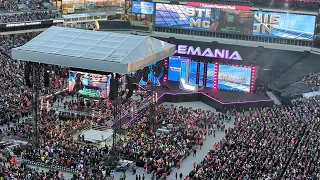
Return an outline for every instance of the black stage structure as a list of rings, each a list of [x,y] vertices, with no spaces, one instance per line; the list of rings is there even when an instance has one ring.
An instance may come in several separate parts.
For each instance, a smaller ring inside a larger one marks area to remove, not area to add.
[[[180,89],[179,86],[179,82],[166,81],[167,86],[163,87],[158,86],[154,86],[150,85],[137,87],[145,90],[155,92],[154,100],[149,109],[151,113],[155,111],[153,108],[156,104],[160,104],[164,102],[184,102],[201,101],[206,104],[210,106],[218,111],[223,112],[235,108],[238,110],[247,110],[251,107],[270,107],[274,105],[274,101],[267,96],[261,94],[257,94],[242,92],[231,91],[221,90],[214,90],[211,88],[205,88],[201,89],[197,92],[192,92]],[[118,127],[124,124],[128,125],[132,122],[139,118],[141,114],[146,112],[142,110],[134,117],[126,115],[122,116],[121,119],[113,124],[114,127]]]
[[[24,45],[20,47],[12,49],[12,59],[26,62],[26,80],[27,85],[33,88],[33,100],[32,109],[36,126],[36,130],[34,133],[34,141],[37,146],[39,142],[38,133],[38,125],[40,118],[40,96],[39,98],[41,67],[48,64],[80,69],[84,72],[88,71],[92,71],[123,74],[129,74],[145,67],[160,60],[167,58],[175,53],[175,45],[170,44],[154,38],[145,36],[127,35],[122,34],[98,31],[82,30],[72,28],[56,27],[51,27]],[[113,95],[114,112],[113,117],[115,122],[120,122],[120,123],[115,123],[112,127],[114,131],[113,140],[113,145],[115,144],[116,132],[121,129],[121,102],[118,97],[119,83],[115,76],[113,80],[118,83],[111,83],[113,88]],[[32,85],[29,79],[30,72],[32,72]]]
[[[274,104],[273,100],[266,96],[257,94],[242,92],[231,91],[223,90],[215,90],[211,88],[200,88],[198,92],[189,92],[185,90],[179,89],[179,82],[174,82],[168,81],[167,83],[170,87],[170,89],[166,88],[158,87],[157,86],[155,90],[157,94],[159,103],[164,102],[182,102],[201,101],[219,111],[228,110],[234,108],[241,110],[247,110],[251,107],[266,107],[273,106]]]

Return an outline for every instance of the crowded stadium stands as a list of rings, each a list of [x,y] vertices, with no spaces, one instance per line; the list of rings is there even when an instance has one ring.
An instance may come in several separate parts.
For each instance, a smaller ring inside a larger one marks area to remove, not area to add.
[[[171,33],[164,39],[168,42],[183,46],[195,45],[189,50],[196,52],[187,60],[196,64],[189,76],[194,76],[194,82],[199,85],[199,92],[193,93],[199,96],[202,92],[201,100],[209,105],[207,98],[222,104],[232,104],[219,109],[204,110],[196,106],[190,107],[179,106],[168,103],[158,103],[156,98],[161,94],[153,90],[152,77],[158,80],[155,74],[162,74],[163,81],[155,88],[174,97],[163,101],[173,101],[178,98],[167,82],[170,58],[147,68],[147,74],[144,69],[130,74],[130,78],[141,84],[146,83],[143,87],[129,83],[120,90],[112,93],[119,94],[119,102],[111,99],[84,95],[68,90],[72,68],[44,64],[41,68],[39,86],[41,101],[39,105],[39,119],[35,121],[33,110],[35,92],[25,81],[26,63],[11,59],[12,49],[23,45],[41,33],[35,32],[0,36],[0,180],[19,179],[61,179],[82,180],[86,179],[139,180],[173,179],[188,180],[227,180],[231,179],[244,180],[320,180],[320,144],[319,140],[320,120],[320,96],[303,96],[303,93],[320,91],[320,69],[318,55],[300,48],[310,48],[314,42],[301,38],[301,33],[291,32],[291,36],[299,37],[289,40],[279,36],[255,36],[231,33],[208,31],[201,29],[176,28],[170,25],[154,27],[153,31],[164,34]],[[51,2],[44,0],[8,0],[0,2],[0,23],[10,23],[61,18],[61,13],[50,6]],[[209,40],[208,45],[204,48],[201,39],[193,42],[191,38],[185,41],[180,38],[192,35],[209,39],[208,36],[223,39],[236,40],[239,45],[243,41],[252,42],[257,41],[284,46],[289,44],[299,48],[290,47],[285,50],[254,45],[247,47],[232,45],[228,46],[219,42]],[[213,94],[225,91],[218,88],[214,82],[220,80],[231,82],[237,85],[249,83],[250,92],[231,92],[239,96],[249,96],[245,101],[235,100],[226,101]],[[245,106],[240,104],[255,100],[254,95],[265,96],[269,91],[278,92],[276,96],[282,98],[283,105],[258,106]],[[219,68],[224,65],[251,69],[248,77],[240,77],[237,73],[221,74]],[[95,29],[97,22],[91,21],[65,24],[65,26],[84,29]],[[111,136],[107,138],[96,133],[98,140],[88,140],[85,133],[92,129],[104,132],[112,130]],[[235,60],[231,58],[216,58],[220,54],[229,54],[236,51],[242,60]],[[205,81],[210,76],[212,83],[211,94],[202,89],[208,88]],[[179,61],[173,72],[181,76],[182,63]],[[199,52],[207,48],[216,54],[209,56]],[[105,76],[122,79],[117,74],[109,72]],[[108,48],[100,46],[94,55]],[[204,143],[208,152],[199,154],[196,152],[204,149]],[[226,18],[232,23],[237,16],[230,16]],[[181,101],[193,101],[187,95]],[[113,47],[118,44],[107,39]],[[190,94],[190,90],[176,94]],[[48,86],[43,82],[49,77]],[[287,99],[284,95],[295,94]],[[83,82],[73,85],[85,86]],[[127,91],[132,91],[130,96],[126,96]],[[221,135],[221,141],[216,135]],[[186,21],[183,25],[191,24]],[[149,90],[143,89],[150,86]],[[159,69],[159,73],[154,72]]]

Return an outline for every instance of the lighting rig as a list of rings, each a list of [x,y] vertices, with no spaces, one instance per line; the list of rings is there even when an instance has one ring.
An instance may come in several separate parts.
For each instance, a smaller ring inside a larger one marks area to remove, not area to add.
[[[158,78],[161,72],[161,69],[164,65],[164,61],[162,60],[163,61],[159,61],[155,64],[154,65],[143,68],[142,72],[142,80],[150,84],[150,89],[149,93],[153,96],[152,99],[152,100],[149,106],[149,120],[152,125],[151,127],[155,130],[156,128],[156,117],[154,116],[156,113],[157,96],[154,88],[156,80],[156,78]],[[149,76],[149,75],[150,71],[154,76],[151,76],[151,80]]]
[[[40,74],[42,65],[40,63],[28,62],[25,65],[25,80],[26,84],[30,89],[31,87],[33,92],[32,107],[32,115],[35,122],[35,128],[33,136],[33,140],[36,146],[40,145],[39,144],[39,140],[38,127],[38,122],[40,119],[40,97],[39,92],[41,88],[40,81]],[[32,82],[30,79],[30,74],[31,76]]]

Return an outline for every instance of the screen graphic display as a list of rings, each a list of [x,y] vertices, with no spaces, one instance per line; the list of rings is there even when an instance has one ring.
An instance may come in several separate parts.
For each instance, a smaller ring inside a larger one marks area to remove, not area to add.
[[[204,62],[200,62],[200,67],[199,82],[199,86],[203,86],[204,72]]]
[[[225,65],[219,65],[218,82],[218,88],[221,89],[237,91],[250,92],[251,74],[251,68],[242,67]]]
[[[209,63],[207,65],[207,74],[206,87],[211,88],[213,88],[214,82],[214,76],[215,64]]]
[[[192,59],[189,63],[189,78],[188,76],[189,80],[189,83],[196,84],[197,68],[198,63],[196,61],[192,61]]]
[[[189,66],[188,68],[189,62],[187,61],[181,61],[181,68],[180,77],[179,88],[185,90],[192,91],[196,91],[198,90],[198,86],[197,84],[193,84],[187,81],[188,80],[188,76]]]
[[[70,71],[69,74],[69,86],[68,88],[70,93],[77,93],[84,96],[99,98],[107,98],[108,96],[110,83],[111,75],[107,75],[95,74],[88,73],[76,71]]]
[[[310,15],[294,14],[272,12],[254,11],[254,22],[253,35],[263,36],[278,37],[292,39],[313,40],[315,24],[315,16]]]
[[[244,34],[252,34],[253,27],[254,13],[253,11],[245,11],[225,9],[206,7],[196,7],[183,5],[156,3],[156,11],[155,26],[167,26],[188,29],[207,30],[219,32],[226,32]]]
[[[132,1],[132,11],[133,13],[144,14],[153,14],[154,10],[154,3],[152,2],[148,2],[136,1]]]
[[[156,65],[156,63],[154,63],[148,66],[148,67],[150,71],[148,75],[148,81],[153,83],[153,85],[158,86],[160,86],[161,85],[160,80],[163,78],[164,74],[164,67],[161,68],[159,76],[157,78],[156,76],[152,70],[152,66]],[[142,78],[139,83],[141,85],[147,85],[148,82],[146,82],[142,79],[144,78]]]
[[[175,56],[171,56],[170,58],[169,56],[168,75],[168,80],[173,81],[179,81],[180,77],[181,65],[181,61],[186,61],[189,59],[185,57]]]

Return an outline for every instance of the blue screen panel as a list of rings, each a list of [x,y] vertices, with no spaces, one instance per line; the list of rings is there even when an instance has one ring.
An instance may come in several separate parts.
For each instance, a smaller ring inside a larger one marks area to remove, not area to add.
[[[255,11],[255,16],[253,32],[254,35],[262,36],[277,37],[292,39],[296,39],[313,40],[316,17],[312,15],[295,14],[283,13],[273,12]],[[263,29],[265,26],[269,27],[273,27],[272,31],[270,32]],[[269,22],[272,21],[272,23]]]
[[[187,63],[186,61],[182,61],[181,64],[181,77],[180,84],[180,88],[182,89],[186,88],[183,86],[188,83],[186,81],[187,76],[186,78],[187,74]]]
[[[197,66],[198,63],[195,61],[190,61],[189,66],[189,83],[194,84],[196,84]]]
[[[234,66],[223,65],[219,65],[218,85],[218,88],[221,89],[232,90],[237,91],[250,92],[251,72],[251,68],[240,67]]]
[[[188,59],[185,57],[176,56],[172,56],[170,57],[169,58],[168,75],[168,80],[173,81],[179,81],[180,77],[181,65],[181,61],[185,61]]]
[[[168,4],[156,3],[156,19],[154,23],[157,26],[175,26],[175,28],[191,29],[212,31],[221,32],[226,32],[246,34],[252,35],[254,13],[253,11],[227,10],[218,8],[200,7],[195,10],[195,7],[183,5],[175,4]],[[201,21],[200,26],[194,23]],[[163,20],[159,19],[162,18]]]
[[[204,71],[204,62],[200,62],[200,69],[199,82],[199,86],[203,86]]]
[[[144,14],[153,14],[154,10],[154,3],[152,2],[148,2],[136,1],[132,1],[132,11],[133,13]]]
[[[214,80],[214,74],[215,64],[209,63],[207,65],[207,76],[206,87],[211,88],[213,88]]]

